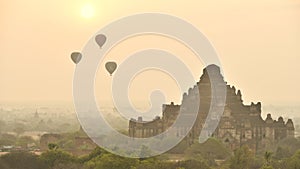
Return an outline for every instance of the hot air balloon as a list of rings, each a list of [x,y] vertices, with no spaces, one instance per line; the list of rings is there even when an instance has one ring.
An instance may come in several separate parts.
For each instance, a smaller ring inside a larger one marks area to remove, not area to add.
[[[79,52],[73,52],[71,55],[71,57],[72,61],[76,64],[78,64],[82,58],[82,54]]]
[[[107,38],[106,37],[105,35],[101,34],[100,34],[96,36],[95,39],[96,43],[98,44],[101,49],[102,47],[105,43]]]
[[[115,70],[116,70],[117,66],[116,62],[107,62],[105,65],[106,70],[110,73],[111,76]]]

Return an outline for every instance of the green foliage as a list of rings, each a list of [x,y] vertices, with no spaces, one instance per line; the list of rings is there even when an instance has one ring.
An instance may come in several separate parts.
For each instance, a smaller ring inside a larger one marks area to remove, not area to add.
[[[261,169],[274,169],[271,165],[272,154],[274,153],[267,151],[266,151],[264,155],[264,161],[265,161],[262,167],[259,168]]]
[[[48,151],[41,154],[40,159],[46,164],[51,167],[53,167],[57,165],[65,164],[76,163],[78,162],[77,158],[70,154],[66,152],[59,150],[48,150]]]
[[[271,166],[269,165],[265,165],[260,168],[261,169],[275,169]]]
[[[109,169],[130,169],[138,165],[138,161],[139,160],[135,159],[126,158],[107,153],[92,159],[93,160],[88,161],[86,164],[87,169]]]
[[[147,146],[143,145],[142,144],[140,155],[142,157],[147,157],[151,155],[151,148],[150,150]]]
[[[178,167],[182,167],[188,169],[207,169],[211,168],[203,161],[197,160],[185,160],[187,161],[183,161],[178,163]]]
[[[78,163],[71,163],[63,164],[61,163],[56,165],[51,169],[83,169],[84,168],[82,164]]]
[[[60,144],[62,144],[64,149],[74,149],[75,145],[75,144],[74,140],[69,140],[63,143]]]
[[[154,165],[156,161],[154,160],[149,160],[145,159],[147,160],[142,160],[138,166],[137,169],[149,169],[153,168]]]
[[[272,156],[272,152],[270,152],[266,151],[264,156],[265,162],[266,165],[270,165],[271,160]]]
[[[276,159],[281,159],[291,157],[293,155],[292,152],[291,152],[289,147],[285,146],[286,147],[279,146],[276,151],[275,156]]]
[[[287,159],[287,168],[290,169],[300,169],[300,150],[298,150],[291,158]]]
[[[235,151],[233,156],[220,166],[210,164],[206,157],[208,157],[212,159],[226,156],[223,154],[220,155],[218,151],[225,151],[216,140],[210,140],[203,144],[195,144],[186,152],[190,154],[190,158],[181,161],[169,160],[161,156],[149,158],[137,159],[121,157],[110,153],[99,147],[95,148],[90,154],[79,158],[61,150],[56,144],[49,144],[49,150],[43,153],[39,157],[31,153],[10,153],[0,157],[0,169],[212,169],[209,167],[214,167],[214,169],[300,169],[300,149],[290,157],[283,159],[272,158],[272,153],[267,151],[263,156],[255,156],[251,150],[246,146],[241,147]],[[146,147],[142,147],[143,153],[148,153],[148,148]],[[205,158],[201,157],[208,153],[206,152],[214,152],[210,155],[207,154]]]
[[[57,150],[59,148],[58,144],[53,143],[49,143],[48,145],[48,149],[51,150]]]
[[[82,163],[85,163],[93,159],[102,155],[109,152],[107,152],[107,151],[99,147],[97,147],[88,155],[86,155],[80,158],[79,157],[79,161]]]
[[[291,157],[292,155],[296,153],[296,151],[300,149],[300,139],[298,138],[288,138],[281,140],[278,144],[275,157],[279,159]]]
[[[160,160],[156,158],[147,158],[149,159],[144,159],[140,161],[141,162],[137,165],[136,169],[171,169],[176,168],[176,163],[164,160]]]
[[[231,158],[230,163],[230,169],[251,169],[251,167],[255,162],[254,155],[251,151],[247,146],[242,146],[241,148],[237,149],[234,153],[234,157]]]
[[[4,155],[0,157],[0,168],[3,169],[46,169],[48,168],[46,164],[42,161],[35,155],[31,153],[28,153],[22,152],[20,153],[11,153]]]
[[[188,144],[186,139],[184,139],[180,142],[174,147],[170,150],[169,149],[168,153],[180,154],[185,152],[184,151],[188,148]],[[172,138],[167,138],[171,141],[169,142],[173,141]],[[164,145],[159,145],[162,146]]]
[[[227,159],[231,157],[231,152],[219,141],[213,138],[210,138],[205,142],[201,144],[200,143],[196,143],[194,144],[185,151],[185,155],[187,159],[193,159],[197,160],[204,159],[208,162],[209,165],[216,165],[214,160],[217,159]]]

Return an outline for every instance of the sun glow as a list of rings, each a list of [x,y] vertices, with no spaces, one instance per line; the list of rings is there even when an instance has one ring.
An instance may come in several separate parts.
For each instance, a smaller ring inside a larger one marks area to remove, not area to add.
[[[95,15],[95,11],[93,6],[91,4],[87,4],[83,6],[81,10],[81,16],[88,19],[93,17]]]

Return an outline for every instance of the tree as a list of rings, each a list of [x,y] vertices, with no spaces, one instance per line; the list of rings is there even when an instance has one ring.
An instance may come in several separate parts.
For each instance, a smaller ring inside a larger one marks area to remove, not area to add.
[[[180,167],[188,169],[207,169],[211,168],[206,164],[206,162],[198,160],[188,160],[179,162],[178,163],[179,166],[177,167]]]
[[[48,146],[49,151],[50,150],[54,150],[54,151],[58,149],[59,147],[57,144],[53,143],[49,143]]]
[[[45,163],[38,158],[35,154],[23,152],[20,152],[16,153],[11,153],[4,155],[0,157],[0,168],[3,169],[46,169],[48,168]]]
[[[83,164],[77,163],[73,163],[61,164],[61,163],[56,165],[51,169],[83,169],[83,167],[84,169]]]
[[[260,169],[275,169],[273,167],[268,165],[267,167],[267,165],[263,165]]]
[[[264,158],[265,162],[261,168],[259,169],[274,169],[271,165],[272,152],[266,151],[264,155]]]
[[[286,147],[279,146],[278,147],[275,154],[275,158],[277,159],[281,159],[290,157],[294,154],[292,154],[289,147],[285,146]]]
[[[214,138],[210,138],[205,142],[201,144],[199,143],[198,142],[194,144],[185,151],[185,155],[187,159],[204,159],[208,161],[210,165],[216,165],[215,163],[215,159],[227,159],[231,157],[232,156],[230,151],[219,141]]]
[[[90,154],[84,156],[79,159],[81,163],[84,163],[89,161],[102,155],[108,153],[108,152],[100,147],[96,147]]]
[[[280,153],[284,153],[280,155],[282,155],[285,156],[281,158],[285,158],[293,156],[292,155],[296,153],[296,151],[300,149],[300,138],[288,138],[281,140],[278,144],[278,150],[280,146],[281,147],[283,151],[284,152],[277,152]]]
[[[287,160],[287,168],[290,169],[300,169],[300,150],[298,150],[293,156],[288,159]]]
[[[142,145],[140,153],[140,157],[144,158],[147,157],[151,156],[151,149],[144,145]]]
[[[264,157],[265,161],[267,165],[270,165],[271,160],[272,156],[272,152],[270,152],[266,151]]]
[[[135,168],[136,165],[137,167],[138,161],[137,159],[125,158],[108,153],[106,154],[101,155],[103,156],[99,156],[86,163],[86,167],[89,169],[126,169],[130,169]]]
[[[230,163],[230,169],[250,169],[252,164],[254,164],[254,155],[251,151],[247,146],[242,146],[241,148],[237,149],[234,153],[234,157],[231,158]]]
[[[57,150],[58,149],[54,150],[48,150],[48,151],[41,154],[40,159],[46,164],[50,167],[53,167],[58,165],[67,164],[76,163],[78,162],[77,158],[70,154],[61,150]]]

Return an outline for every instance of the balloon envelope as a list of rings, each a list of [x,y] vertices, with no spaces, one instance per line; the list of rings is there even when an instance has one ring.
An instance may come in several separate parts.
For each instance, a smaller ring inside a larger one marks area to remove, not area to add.
[[[82,58],[82,54],[78,52],[73,52],[71,55],[71,57],[72,61],[76,64],[78,64]]]
[[[106,69],[110,74],[111,76],[116,69],[117,67],[117,64],[114,62],[107,62],[105,65]]]
[[[107,39],[105,35],[101,34],[100,34],[96,36],[95,39],[96,43],[98,44],[100,48],[105,44],[106,40]]]

